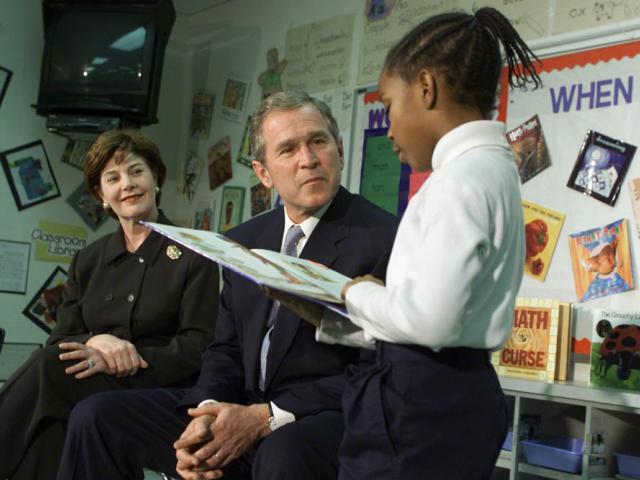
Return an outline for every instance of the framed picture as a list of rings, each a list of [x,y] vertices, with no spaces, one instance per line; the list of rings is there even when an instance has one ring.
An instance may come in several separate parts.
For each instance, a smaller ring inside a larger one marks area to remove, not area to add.
[[[214,215],[215,203],[213,199],[203,200],[198,202],[194,215],[193,228],[196,229],[208,231],[214,231]]]
[[[63,300],[62,295],[68,279],[67,272],[59,266],[57,266],[36,293],[23,311],[23,314],[46,332],[50,333],[52,329],[56,324],[57,318],[57,308],[61,305]]]
[[[243,80],[228,78],[225,83],[225,86],[220,113],[223,118],[239,123],[242,122],[243,115],[247,101],[250,83]]]
[[[78,169],[83,171],[87,153],[93,143],[93,140],[86,140],[74,138],[75,139],[69,138],[66,146],[61,158],[61,161]]]
[[[208,150],[208,164],[209,186],[210,190],[213,190],[228,180],[232,178],[232,166],[230,136],[225,136]]]
[[[67,201],[76,212],[91,229],[95,231],[103,224],[104,224],[109,217],[108,213],[104,210],[101,204],[98,200],[87,188],[83,181],[67,198]]]
[[[219,232],[224,233],[230,229],[240,224],[242,220],[245,189],[244,187],[227,187],[229,186],[223,188],[219,219]]]
[[[8,240],[0,240],[0,292],[7,293],[26,294],[28,271],[31,243]]]
[[[22,210],[60,196],[60,191],[49,162],[43,143],[39,140],[0,153],[0,159],[18,210]]]
[[[12,76],[12,72],[4,67],[0,66],[0,107],[8,89],[9,83]]]
[[[189,151],[181,166],[179,177],[178,188],[179,192],[186,196],[189,202],[192,203],[194,197],[198,186],[203,165],[202,159],[196,154]]]
[[[637,147],[624,142],[607,136],[592,130],[588,130],[582,145],[569,180],[567,186],[612,206],[614,205],[618,195],[631,161]]]
[[[240,146],[238,150],[237,162],[249,168],[252,168],[252,164],[253,156],[251,151],[250,134],[251,116],[248,116],[245,126]]]

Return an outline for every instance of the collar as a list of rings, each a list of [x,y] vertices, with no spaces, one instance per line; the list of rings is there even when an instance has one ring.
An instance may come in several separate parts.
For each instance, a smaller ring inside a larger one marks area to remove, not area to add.
[[[323,216],[332,204],[334,196],[331,200],[312,215],[299,224],[305,236],[300,241],[298,244],[298,252],[300,252]],[[290,218],[286,210],[286,207],[283,208],[284,214],[284,227],[281,240],[281,247],[284,242],[286,234],[291,226],[296,225]]]
[[[506,137],[506,129],[504,123],[497,121],[483,120],[465,123],[455,128],[444,135],[437,143],[434,150],[432,160],[432,166],[434,171],[443,166],[451,160],[459,157],[468,151],[478,147],[496,146],[508,148]]]
[[[144,259],[148,263],[152,262],[159,253],[165,242],[165,237],[154,231],[152,231],[137,250],[134,254]],[[105,258],[104,263],[111,263],[127,254],[131,254],[126,249],[124,239],[124,234],[121,226],[117,231],[112,234],[107,241]],[[160,209],[157,223],[173,225],[164,214]]]

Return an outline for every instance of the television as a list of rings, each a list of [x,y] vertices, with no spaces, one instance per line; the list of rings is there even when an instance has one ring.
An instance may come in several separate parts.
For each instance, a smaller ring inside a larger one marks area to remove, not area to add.
[[[40,83],[36,112],[40,115],[89,115],[121,118],[142,125],[156,123],[157,107],[165,48],[175,19],[175,11],[171,0],[43,0],[44,42]]]

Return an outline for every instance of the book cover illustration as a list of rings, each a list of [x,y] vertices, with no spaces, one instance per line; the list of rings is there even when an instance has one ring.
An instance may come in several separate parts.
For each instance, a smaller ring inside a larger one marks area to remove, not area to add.
[[[341,289],[351,279],[342,274],[310,260],[285,255],[279,252],[261,249],[250,250],[221,234],[148,222],[143,222],[152,229],[180,244],[206,257],[260,285],[264,285],[312,300],[322,304],[339,313],[346,315],[341,296]]]
[[[591,386],[602,388],[613,388],[640,391],[640,312],[630,312],[607,310],[594,310],[593,314],[592,335],[592,346],[589,381]]]
[[[537,280],[541,281],[545,280],[556,244],[565,219],[565,215],[550,209],[541,206],[523,199],[522,203],[525,228],[526,255],[525,262],[525,274]]]
[[[518,170],[521,182],[524,183],[551,165],[549,153],[540,121],[537,115],[534,116],[507,133],[507,139],[511,147]]]
[[[194,94],[191,122],[191,135],[203,140],[208,139],[209,135],[214,104],[215,96],[203,93]]]
[[[208,149],[208,165],[209,187],[212,191],[233,177],[232,168],[231,147],[230,138],[228,134]]]
[[[636,150],[636,147],[617,139],[612,138],[592,130],[588,130],[582,145],[567,185],[569,187],[591,196],[611,206],[615,204],[620,188]]]
[[[634,278],[632,266],[627,223],[627,219],[621,219],[610,224],[569,235],[569,247],[572,264],[577,300],[582,302],[634,289]]]
[[[632,208],[636,229],[636,234],[639,239],[640,237],[640,178],[634,178],[629,182],[630,198],[631,196]]]
[[[519,297],[516,301],[516,306],[514,310],[513,325],[511,332],[502,350],[493,353],[492,362],[498,374],[504,376],[550,382],[554,382],[556,367],[556,354],[560,313],[560,302],[556,299],[540,299]]]

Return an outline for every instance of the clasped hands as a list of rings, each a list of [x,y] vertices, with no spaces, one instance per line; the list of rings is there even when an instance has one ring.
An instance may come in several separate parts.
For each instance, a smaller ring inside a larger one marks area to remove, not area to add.
[[[268,426],[269,410],[267,404],[256,404],[247,406],[229,403],[208,403],[196,408],[189,409],[188,414],[193,418],[174,445],[177,461],[176,471],[186,480],[217,479],[223,476],[222,468],[243,455],[260,439],[272,433]]]
[[[265,295],[278,301],[283,305],[314,326],[319,328],[324,311],[324,307],[319,304],[285,292],[267,287],[263,286],[260,288]],[[383,281],[369,274],[357,277],[346,283],[341,290],[341,297],[344,301],[348,289],[357,284],[363,282],[373,282],[380,285],[384,285]]]
[[[135,375],[140,368],[146,369],[149,365],[140,355],[132,343],[109,334],[102,334],[91,337],[86,343],[72,342],[63,342],[58,345],[61,350],[67,350],[59,355],[60,360],[79,360],[75,364],[65,369],[66,374],[73,374],[78,379],[84,379],[98,373],[104,373],[121,378]]]

